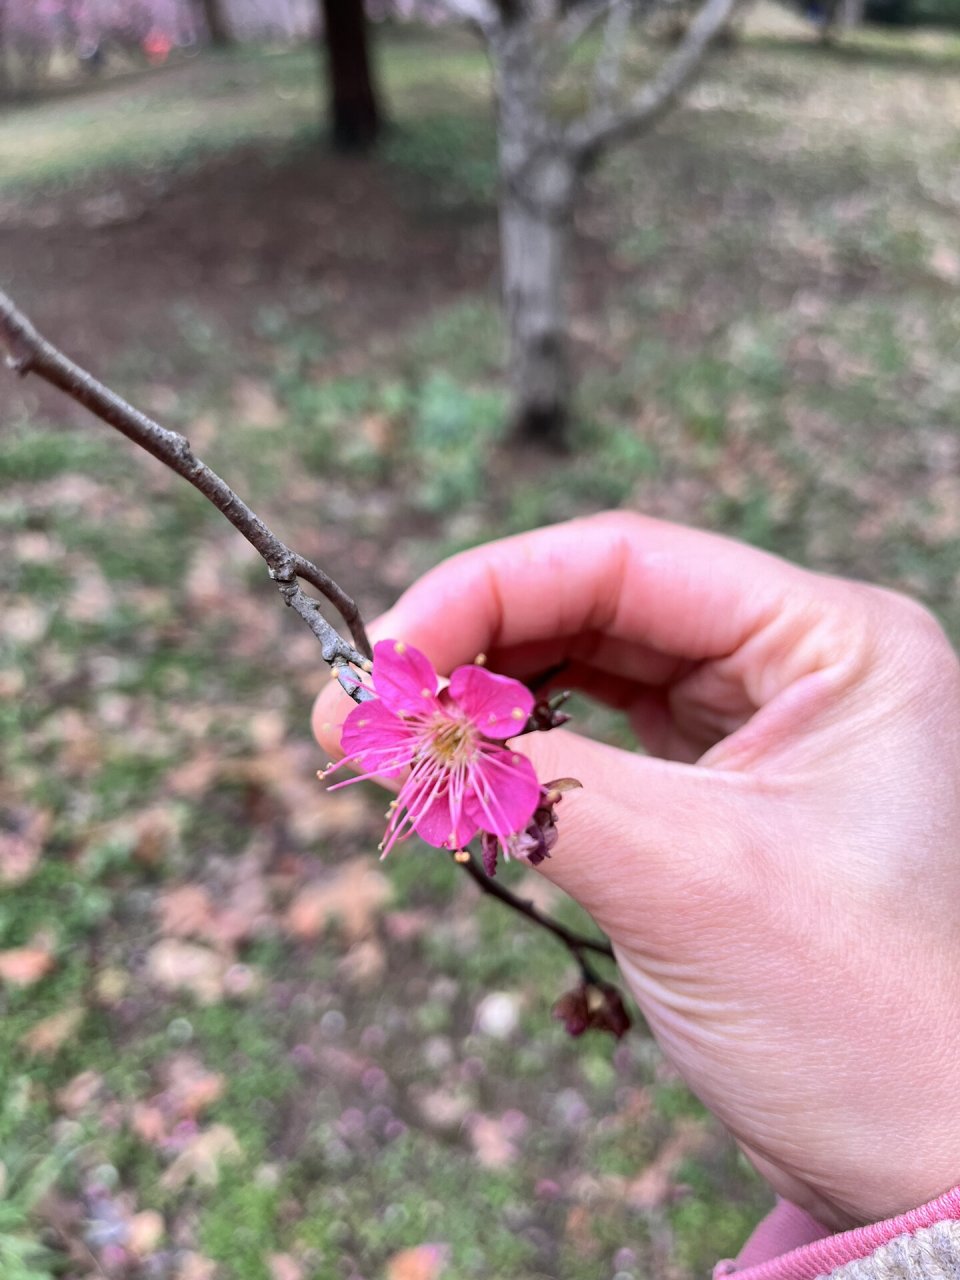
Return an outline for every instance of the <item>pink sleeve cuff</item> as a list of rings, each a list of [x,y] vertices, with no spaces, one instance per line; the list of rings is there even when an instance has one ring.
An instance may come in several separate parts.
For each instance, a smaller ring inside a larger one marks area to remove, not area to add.
[[[920,1208],[883,1222],[832,1235],[804,1211],[785,1201],[780,1201],[772,1212],[757,1228],[736,1260],[719,1263],[714,1271],[714,1280],[734,1275],[737,1280],[816,1280],[849,1263],[869,1257],[874,1251],[892,1240],[944,1221],[960,1220],[960,1191],[960,1186]]]

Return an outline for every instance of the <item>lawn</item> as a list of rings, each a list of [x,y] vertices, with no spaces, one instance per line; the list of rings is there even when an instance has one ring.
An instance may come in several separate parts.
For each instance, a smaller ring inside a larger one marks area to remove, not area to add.
[[[0,384],[0,739],[0,1006],[6,1031],[0,1049],[0,1267],[6,1280],[211,1280],[399,1280],[446,1275],[449,1280],[693,1280],[741,1242],[769,1196],[642,1034],[571,1042],[549,1015],[552,1002],[574,978],[563,952],[489,902],[438,852],[411,846],[376,864],[384,801],[373,793],[322,794],[306,720],[324,673],[311,635],[281,607],[257,560],[203,500],[52,394],[13,380]],[[486,62],[466,35],[399,32],[380,41],[394,128],[377,158],[348,161],[315,146],[316,71],[310,52],[252,52],[191,63],[81,96],[21,107],[0,117],[0,278],[52,336],[178,430],[296,547],[330,569],[374,614],[441,555],[498,534],[617,504],[731,533],[825,571],[852,574],[913,592],[960,638],[960,435],[956,423],[960,266],[957,202],[960,43],[936,32],[868,33],[822,51],[800,25],[766,10],[653,138],[620,151],[593,176],[580,215],[572,326],[580,381],[574,455],[548,458],[506,447]],[[624,742],[619,722],[580,705],[578,724]],[[514,867],[511,881],[576,921],[545,885]]]

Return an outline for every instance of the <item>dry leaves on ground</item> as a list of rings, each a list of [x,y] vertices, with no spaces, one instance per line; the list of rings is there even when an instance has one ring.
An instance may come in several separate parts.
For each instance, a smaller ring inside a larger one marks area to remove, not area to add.
[[[69,1007],[44,1019],[36,1024],[22,1036],[19,1043],[32,1056],[53,1057],[62,1047],[78,1030],[85,1016],[85,1009],[81,1007]]]
[[[388,1261],[386,1269],[386,1280],[439,1280],[445,1270],[449,1255],[449,1247],[443,1244],[428,1243],[398,1252]]]
[[[221,1165],[225,1162],[242,1159],[243,1152],[232,1129],[223,1124],[216,1124],[196,1135],[177,1157],[160,1179],[160,1185],[163,1190],[177,1192],[192,1182],[200,1186],[215,1187],[219,1181]]]
[[[314,941],[335,921],[340,924],[347,940],[353,944],[369,936],[381,911],[390,900],[391,886],[387,878],[373,867],[368,857],[358,857],[343,863],[321,881],[307,885],[292,902],[286,915],[286,927],[291,934],[305,941]]]

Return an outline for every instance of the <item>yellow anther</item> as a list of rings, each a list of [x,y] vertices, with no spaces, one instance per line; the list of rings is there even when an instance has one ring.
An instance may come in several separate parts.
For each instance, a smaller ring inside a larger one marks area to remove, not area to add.
[[[487,661],[487,655],[481,651],[474,659],[474,664],[482,667],[486,665]]]
[[[316,774],[317,778],[322,781],[325,780],[326,774],[324,770],[318,770]]]
[[[421,697],[427,698],[431,698],[433,696],[433,692],[428,688],[425,687],[421,689]]]
[[[405,654],[407,647],[405,643],[401,641],[397,641],[394,645],[394,652],[400,655]]]
[[[455,851],[454,856],[455,861],[461,864],[469,862],[470,858],[470,853],[463,849]]]
[[[518,720],[524,720],[528,717],[521,707],[514,707],[511,712],[511,718]]]
[[[373,669],[373,664],[371,660],[365,659],[361,665],[361,669],[368,673],[372,673]]]

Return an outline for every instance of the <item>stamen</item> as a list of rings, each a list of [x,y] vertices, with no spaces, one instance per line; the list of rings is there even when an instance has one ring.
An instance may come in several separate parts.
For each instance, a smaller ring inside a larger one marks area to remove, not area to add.
[[[461,849],[454,852],[454,860],[458,863],[463,864],[470,861],[470,855],[468,851]]]
[[[487,655],[481,651],[474,659],[474,664],[482,667],[486,665],[487,661]]]

